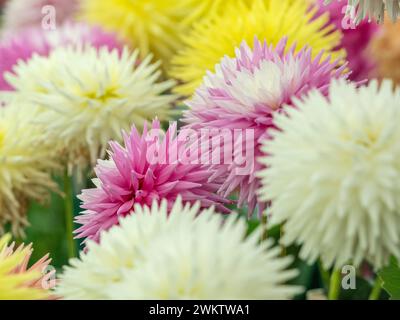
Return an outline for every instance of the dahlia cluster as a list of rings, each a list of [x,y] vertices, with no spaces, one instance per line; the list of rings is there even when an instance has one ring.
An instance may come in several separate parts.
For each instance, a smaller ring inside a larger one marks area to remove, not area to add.
[[[341,298],[341,268],[351,265],[366,283],[354,296],[386,297],[382,289],[394,298],[400,284],[392,274],[399,272],[400,248],[400,94],[396,67],[396,20],[400,13],[399,0],[335,0],[149,0],[143,1],[121,0],[7,0],[4,6],[0,42],[0,233],[7,235],[0,238],[0,299],[214,299],[246,299]],[[16,244],[27,238],[34,241],[35,255],[31,245]],[[56,266],[50,265],[49,250]]]

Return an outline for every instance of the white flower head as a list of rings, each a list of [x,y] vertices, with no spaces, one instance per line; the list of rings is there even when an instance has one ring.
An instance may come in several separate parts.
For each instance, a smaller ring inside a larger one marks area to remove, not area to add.
[[[365,258],[378,269],[386,264],[391,254],[400,257],[400,125],[400,90],[393,91],[393,83],[385,80],[379,88],[377,81],[372,81],[369,86],[358,88],[353,84],[339,81],[331,85],[329,99],[313,90],[304,101],[296,101],[297,108],[287,108],[287,115],[277,115],[275,122],[279,130],[275,131],[272,140],[264,142],[263,150],[266,155],[259,160],[268,168],[259,173],[263,185],[259,192],[264,199],[271,202],[272,224],[285,222],[285,232],[282,241],[285,245],[296,243],[302,245],[300,256],[310,262],[320,257],[326,268],[333,266],[340,267],[348,262],[358,266]]]
[[[120,221],[120,226],[116,226],[103,234],[100,243],[88,242],[88,252],[79,259],[72,259],[62,276],[57,291],[63,297],[73,299],[279,299],[290,298],[298,292],[299,287],[283,284],[298,274],[295,270],[286,270],[293,259],[286,257],[279,257],[280,247],[272,247],[269,241],[259,244],[260,229],[246,238],[247,226],[245,220],[233,215],[224,220],[222,215],[214,213],[213,207],[199,214],[199,204],[191,206],[187,203],[184,207],[179,197],[168,215],[166,200],[159,206],[154,202],[152,208],[136,206],[133,214]]]
[[[76,47],[58,48],[51,52],[47,58],[35,55],[27,62],[20,62],[14,69],[15,74],[7,74],[7,80],[16,90],[15,94],[24,101],[34,105],[38,105],[40,109],[35,122],[45,124],[47,137],[57,148],[65,153],[69,164],[84,164],[89,160],[93,163],[100,157],[104,156],[108,141],[114,139],[118,139],[121,135],[121,130],[129,130],[133,123],[141,129],[144,120],[152,119],[157,116],[161,120],[169,119],[171,103],[176,99],[175,95],[163,94],[174,85],[174,81],[156,82],[160,75],[158,68],[159,63],[151,64],[151,55],[139,63],[138,58],[138,50],[131,54],[126,47],[121,53],[116,50],[110,51],[106,48],[96,49],[90,45]]]

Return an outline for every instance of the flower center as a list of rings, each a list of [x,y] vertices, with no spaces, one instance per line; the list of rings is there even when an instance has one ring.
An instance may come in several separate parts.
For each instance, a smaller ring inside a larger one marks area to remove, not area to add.
[[[98,92],[100,91],[94,92],[95,91],[85,93],[85,97],[91,100],[95,100],[100,101],[103,103],[104,103],[111,99],[114,99],[119,97],[119,95],[117,92],[117,88],[108,88],[103,91],[105,92]]]
[[[1,149],[4,144],[5,136],[5,130],[2,128],[0,128],[0,147]]]

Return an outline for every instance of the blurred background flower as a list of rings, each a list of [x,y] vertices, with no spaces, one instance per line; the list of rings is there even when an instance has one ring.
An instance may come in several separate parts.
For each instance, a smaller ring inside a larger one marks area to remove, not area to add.
[[[11,237],[8,234],[0,238],[0,300],[29,300],[50,298],[52,293],[48,290],[55,286],[55,282],[53,278],[55,275],[53,271],[47,270],[51,261],[48,254],[28,268],[32,251],[32,245],[27,246],[21,245],[14,250],[15,244],[7,245]]]
[[[253,234],[246,238],[247,227],[245,221],[234,215],[225,220],[222,215],[216,214],[212,208],[199,212],[200,203],[191,206],[178,199],[169,211],[170,204],[165,199],[159,207],[156,202],[150,207],[135,204],[135,214],[120,220],[120,226],[114,227],[107,232],[102,233],[100,244],[89,241],[87,254],[82,253],[80,259],[74,259],[70,261],[71,266],[66,268],[61,278],[57,293],[67,299],[287,299],[299,292],[300,288],[284,284],[298,273],[294,270],[286,270],[292,261],[291,257],[279,257],[280,247],[272,248],[270,241],[259,243],[261,229],[256,230]]]
[[[329,15],[329,25],[334,24],[337,30],[340,30],[343,34],[341,42],[337,49],[345,49],[347,53],[348,66],[351,73],[349,77],[351,80],[358,81],[368,79],[374,75],[375,60],[368,50],[371,41],[379,29],[379,26],[373,21],[364,20],[358,25],[352,21],[350,17],[346,17],[346,13],[348,9],[346,1],[334,1],[328,5],[324,5],[325,0],[310,0],[314,3],[318,3],[320,9],[317,15],[321,15],[327,12]]]
[[[105,156],[105,151],[108,141],[112,139],[119,139],[121,130],[129,130],[133,122],[140,128],[146,119],[151,119],[157,115],[162,120],[170,119],[171,105],[175,99],[174,95],[164,94],[174,85],[174,81],[157,82],[160,75],[159,63],[150,64],[152,57],[149,56],[138,64],[138,51],[131,53],[126,47],[121,54],[116,48],[112,52],[103,47],[99,50],[89,45],[75,47],[59,47],[45,57],[35,55],[26,62],[20,62],[13,68],[14,74],[8,73],[5,78],[16,90],[13,94],[25,103],[39,107],[35,122],[43,124],[46,139],[63,157],[71,170],[74,166],[85,169],[88,164],[95,164],[96,160]]]
[[[333,51],[340,44],[341,32],[336,30],[334,25],[326,26],[329,16],[325,15],[314,17],[319,7],[315,6],[311,11],[308,0],[254,0],[249,6],[243,0],[237,4],[228,4],[222,14],[208,18],[197,24],[193,28],[184,38],[184,46],[173,59],[170,74],[183,83],[174,90],[181,94],[190,96],[200,84],[207,71],[213,71],[216,64],[226,55],[230,57],[234,56],[235,49],[244,40],[251,44],[256,35],[261,41],[265,40],[270,44],[276,45],[283,37],[287,36],[289,47],[296,43],[299,50],[307,44],[313,51],[315,57],[321,50],[325,51],[324,58],[331,54],[334,59],[340,58],[345,59],[345,51]]]
[[[52,180],[50,174],[51,170],[55,168],[54,157],[54,151],[44,139],[43,131],[30,123],[33,112],[24,111],[22,105],[12,102],[5,108],[0,108],[0,231],[4,231],[4,227],[8,224],[11,224],[11,230],[16,235],[23,236],[24,232],[23,228],[29,224],[26,218],[27,207],[30,200],[35,200],[42,202],[49,198],[49,190],[56,190],[56,185]]]
[[[45,14],[50,13],[45,10],[46,6],[51,6],[54,8],[55,18],[57,25],[72,20],[75,13],[78,7],[79,0],[6,0],[3,15],[3,26],[2,28],[3,34],[16,33],[26,28],[41,28],[43,27],[42,23],[44,19]]]
[[[394,24],[389,21],[386,21],[371,43],[370,49],[370,53],[377,62],[377,74],[379,78],[388,78],[393,80],[396,85],[400,85],[400,39],[399,35],[400,31],[400,21]]]
[[[156,60],[161,60],[163,69],[168,66],[171,58],[182,45],[181,36],[189,30],[193,23],[199,21],[204,17],[222,11],[227,2],[233,3],[237,3],[242,0],[213,1],[215,0],[174,0],[170,1],[160,0],[137,1],[125,0],[82,0],[79,15],[80,19],[92,23],[102,25],[106,30],[117,32],[121,39],[131,45],[131,47],[140,49],[141,58],[146,57],[149,53],[153,53]]]
[[[385,16],[385,10],[393,22],[396,21],[400,13],[400,0],[348,0],[348,5],[355,8],[355,13],[354,18],[358,23],[364,19],[372,20],[373,19],[377,20],[378,22],[382,22]],[[329,4],[333,1],[342,1],[340,0],[324,0],[324,2]]]

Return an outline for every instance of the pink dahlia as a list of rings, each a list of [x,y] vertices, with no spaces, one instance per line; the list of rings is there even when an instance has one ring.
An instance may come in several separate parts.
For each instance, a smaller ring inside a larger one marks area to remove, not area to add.
[[[9,0],[5,3],[3,17],[3,29],[7,32],[15,33],[27,28],[41,28],[43,23],[48,22],[47,18],[55,12],[55,16],[53,17],[56,29],[65,22],[73,19],[74,16],[78,8],[78,4],[79,0]],[[48,10],[48,6],[52,6],[53,9]]]
[[[240,140],[235,142],[233,150],[234,155],[245,152],[246,161],[242,161],[249,170],[242,171],[237,161],[227,164],[222,162],[213,166],[215,173],[210,179],[227,176],[218,193],[227,198],[236,189],[240,189],[238,205],[248,204],[250,216],[258,203],[259,214],[263,212],[265,204],[257,200],[256,190],[259,186],[259,180],[256,176],[256,172],[260,170],[261,166],[256,160],[261,155],[260,146],[261,140],[268,138],[268,129],[274,126],[273,116],[275,112],[281,112],[283,105],[292,105],[292,98],[298,98],[304,95],[312,88],[317,88],[324,94],[328,94],[328,87],[333,78],[348,77],[344,72],[346,65],[339,67],[339,61],[333,62],[329,58],[322,60],[323,51],[313,58],[311,49],[305,47],[295,54],[295,47],[286,50],[287,39],[282,39],[275,48],[261,43],[256,37],[253,51],[244,41],[236,53],[236,58],[224,57],[214,73],[209,72],[191,100],[187,102],[189,110],[185,112],[184,122],[187,128],[198,130],[211,129],[252,130],[253,135],[245,136],[250,138]]]
[[[1,74],[0,81],[0,90],[13,90],[12,86],[4,79],[5,72],[12,72],[13,68],[20,60],[25,61],[29,60],[34,53],[39,55],[46,56],[55,48],[59,46],[78,45],[87,43],[99,48],[105,46],[111,50],[115,48],[122,48],[121,44],[117,41],[116,37],[112,34],[104,32],[101,28],[89,26],[81,23],[76,24],[66,23],[61,27],[53,31],[46,31],[40,28],[31,28],[14,35],[8,34],[0,43],[0,70]]]
[[[338,49],[344,48],[347,52],[347,58],[349,65],[349,67],[352,72],[349,77],[352,80],[358,81],[368,79],[374,67],[374,61],[368,53],[367,50],[374,35],[379,29],[377,23],[372,21],[370,22],[365,19],[357,25],[350,18],[346,16],[347,1],[334,1],[327,5],[323,5],[325,0],[318,0],[319,8],[318,16],[328,12],[329,14],[329,24],[333,24],[337,29],[342,31],[343,35],[340,47]]]
[[[119,218],[132,213],[135,204],[151,206],[154,200],[168,199],[168,209],[171,209],[176,199],[180,194],[184,202],[192,202],[200,201],[202,207],[207,208],[213,205],[221,212],[228,214],[229,210],[223,205],[229,202],[215,193],[221,185],[222,179],[216,179],[212,182],[207,181],[211,174],[209,166],[201,164],[198,160],[199,151],[194,143],[189,145],[186,139],[176,135],[176,124],[172,124],[165,134],[160,129],[160,121],[154,120],[150,131],[145,123],[142,136],[134,126],[129,134],[123,133],[124,147],[115,142],[110,143],[111,148],[110,159],[105,161],[99,160],[95,170],[97,178],[93,180],[96,188],[84,190],[79,197],[83,203],[81,207],[86,210],[75,220],[82,226],[74,232],[80,237],[98,241],[101,232],[119,223]]]

